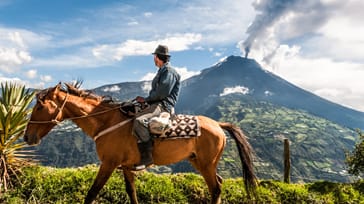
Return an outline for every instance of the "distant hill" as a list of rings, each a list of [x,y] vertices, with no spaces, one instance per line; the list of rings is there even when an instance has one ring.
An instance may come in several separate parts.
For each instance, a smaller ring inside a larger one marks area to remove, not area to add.
[[[149,91],[151,86],[151,82],[149,81],[144,81],[142,82],[126,82],[122,83],[105,85],[94,89],[91,91],[93,91],[97,94],[103,96],[109,96],[118,101],[123,101],[130,100],[134,99],[137,95],[143,96],[147,95]]]
[[[203,114],[216,120],[229,121],[240,126],[246,133],[257,155],[256,165],[259,178],[267,178],[280,179],[282,170],[283,138],[289,138],[291,142],[292,168],[293,181],[308,181],[312,179],[322,179],[334,181],[347,181],[351,178],[345,173],[344,151],[353,148],[357,136],[353,129],[358,128],[364,129],[364,113],[341,106],[319,97],[296,86],[271,73],[264,70],[253,60],[234,56],[230,56],[222,62],[204,70],[199,74],[182,82],[182,87],[180,97],[176,107],[176,113]],[[68,122],[50,133],[51,135],[45,138],[42,145],[38,147],[40,155],[43,155],[43,164],[62,167],[69,166],[80,166],[98,161],[96,157],[94,144],[91,140],[73,126],[72,127]],[[111,97],[118,102],[132,99],[139,95],[143,96],[147,95],[150,82],[130,82],[105,85],[92,90],[97,94]],[[239,164],[235,162],[237,157],[234,143],[228,141],[228,146],[219,165],[219,172],[224,176],[237,176],[241,173],[237,169]],[[185,161],[168,167],[152,170],[159,172],[176,172],[191,171],[192,169]]]

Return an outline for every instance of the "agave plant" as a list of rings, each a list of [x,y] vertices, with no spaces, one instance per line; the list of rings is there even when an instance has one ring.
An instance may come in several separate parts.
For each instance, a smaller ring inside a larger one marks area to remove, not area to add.
[[[18,178],[18,174],[21,173],[21,168],[31,164],[34,162],[29,158],[29,153],[23,149],[26,145],[25,143],[20,140],[24,133],[29,119],[29,115],[31,111],[30,104],[34,96],[34,92],[25,89],[25,86],[12,83],[1,83],[0,110],[0,193],[6,191],[14,182],[10,179],[14,178]]]

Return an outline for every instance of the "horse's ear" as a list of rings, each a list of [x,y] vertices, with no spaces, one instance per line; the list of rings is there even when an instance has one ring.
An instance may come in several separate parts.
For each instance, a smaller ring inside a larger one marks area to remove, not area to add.
[[[54,91],[57,92],[61,89],[62,83],[60,82],[54,87]]]
[[[51,89],[51,92],[53,92],[53,96],[54,95],[60,91],[61,89],[62,84],[60,81],[55,87]]]
[[[59,90],[60,90],[61,86],[62,86],[62,82],[59,82],[56,86],[55,88]]]

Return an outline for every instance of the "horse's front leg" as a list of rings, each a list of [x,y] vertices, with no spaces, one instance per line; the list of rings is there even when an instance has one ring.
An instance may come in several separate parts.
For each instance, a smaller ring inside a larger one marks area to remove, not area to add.
[[[88,192],[84,202],[86,204],[91,204],[95,199],[97,195],[102,188],[110,177],[112,173],[116,167],[117,166],[113,165],[103,162],[100,166],[98,173],[94,182],[92,186]]]
[[[127,193],[130,199],[131,204],[138,204],[137,196],[136,192],[135,183],[135,176],[133,172],[124,168],[123,171],[124,177],[126,188]]]

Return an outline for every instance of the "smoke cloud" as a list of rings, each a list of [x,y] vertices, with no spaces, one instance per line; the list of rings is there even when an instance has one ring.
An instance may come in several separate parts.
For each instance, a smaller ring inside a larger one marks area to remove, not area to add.
[[[245,53],[245,57],[247,57],[250,51],[252,45],[255,39],[262,37],[266,34],[268,28],[270,27],[282,16],[295,4],[301,0],[258,0],[253,3],[253,8],[261,13],[256,16],[252,24],[249,26],[247,31],[248,37],[243,43]]]
[[[312,34],[327,21],[329,14],[338,3],[322,0],[256,0],[253,4],[253,6],[258,13],[252,23],[248,28],[246,32],[248,36],[244,42],[240,44],[242,52],[245,53],[246,58],[253,47],[265,46],[263,41],[267,41],[267,39],[273,39],[277,41],[283,40],[287,40],[302,36],[310,33]],[[274,54],[275,50],[280,46],[277,43],[270,47],[270,52],[265,54],[265,56]]]

